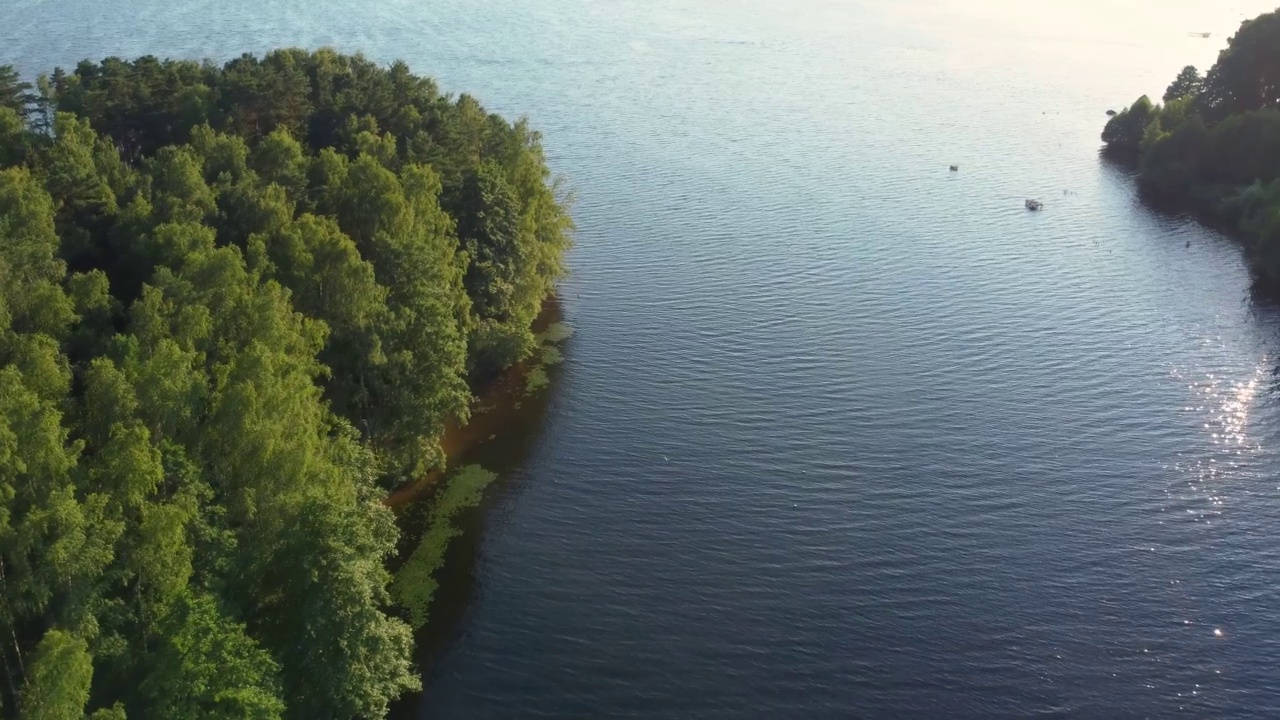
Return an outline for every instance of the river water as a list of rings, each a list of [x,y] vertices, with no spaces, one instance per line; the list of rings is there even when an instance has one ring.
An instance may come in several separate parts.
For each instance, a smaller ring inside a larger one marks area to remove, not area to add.
[[[451,567],[457,610],[423,664],[426,689],[405,711],[420,717],[863,717],[1280,717],[1280,487],[1277,309],[1254,293],[1237,245],[1187,219],[1158,214],[1138,202],[1127,174],[1097,158],[1103,114],[1145,91],[1157,96],[1184,63],[1207,67],[1241,18],[1271,8],[1258,0],[1043,3],[932,0],[0,0],[0,58],[30,72],[111,54],[223,58],[282,45],[332,46],[387,61],[397,58],[507,115],[526,114],[545,133],[549,159],[577,193],[578,242],[562,292],[564,317],[576,329],[541,407]],[[1045,201],[1042,214],[1023,211],[1027,196]]]

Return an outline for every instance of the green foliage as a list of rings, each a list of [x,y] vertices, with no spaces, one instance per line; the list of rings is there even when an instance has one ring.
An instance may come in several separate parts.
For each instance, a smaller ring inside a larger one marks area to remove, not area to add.
[[[276,662],[245,633],[243,625],[230,620],[221,613],[211,597],[203,594],[184,598],[157,624],[158,643],[152,669],[142,685],[147,717],[190,718],[194,720],[230,720],[234,719],[271,720],[282,717],[284,705],[279,695]]]
[[[15,69],[10,65],[0,65],[0,107],[11,109],[24,119],[28,116],[30,106],[36,99],[32,93],[33,87],[30,83],[22,80]]]
[[[1139,148],[1143,153],[1147,152],[1157,144],[1171,136],[1171,134],[1163,129],[1162,120],[1158,113],[1145,128]]]
[[[13,108],[0,104],[0,169],[20,163],[28,156],[30,146],[35,138],[26,123],[24,116]]]
[[[390,511],[374,499],[352,497],[342,504],[317,499],[293,520],[292,527],[286,530],[282,556],[269,564],[275,577],[264,577],[262,595],[264,606],[256,616],[271,623],[255,623],[270,646],[276,647],[283,666],[283,680],[291,716],[305,718],[384,717],[390,702],[405,692],[421,686],[410,665],[412,638],[409,626],[379,609],[391,600],[387,587],[390,577],[383,563],[394,550],[396,531]],[[299,637],[313,639],[299,644]]]
[[[1244,22],[1236,35],[1232,37],[1205,78],[1201,97],[1205,118],[1215,122],[1233,115],[1266,108],[1280,108],[1280,42],[1280,9]]]
[[[84,640],[57,629],[50,629],[35,648],[26,685],[22,688],[21,715],[22,720],[80,720],[84,715],[84,708],[88,701],[93,673],[92,659]]]
[[[121,703],[116,703],[112,706],[107,708],[100,708],[88,716],[89,720],[127,720],[127,715]]]
[[[1103,131],[1102,138],[1110,151],[1135,155],[1140,149],[1148,125],[1158,111],[1152,104],[1148,97],[1144,95],[1109,120]]]
[[[1184,68],[1166,90],[1162,100],[1167,104],[1173,101],[1189,97],[1194,97],[1199,94],[1203,85],[1203,79],[1196,67],[1188,65]]]
[[[430,605],[438,586],[434,573],[443,565],[446,551],[451,540],[462,532],[455,523],[456,516],[463,510],[478,505],[482,499],[484,490],[497,476],[477,465],[469,465],[459,469],[449,477],[433,503],[427,519],[427,530],[417,547],[395,576],[391,591],[397,602],[408,611],[412,627],[419,628],[425,626],[429,615]]]
[[[218,65],[156,59],[86,61],[29,85],[0,67],[0,637],[0,704],[7,718],[380,718],[398,696],[417,687],[410,626],[395,615],[389,570],[399,530],[383,501],[386,487],[440,465],[439,437],[447,422],[467,418],[471,380],[526,358],[538,348],[528,328],[559,277],[572,226],[533,131],[485,112],[472,97],[448,98],[401,63],[383,69],[358,56],[287,50]],[[476,502],[492,475],[474,469],[455,476],[433,511],[429,536],[396,582],[397,596],[418,623],[425,621],[432,580],[460,509]]]
[[[1202,166],[1204,174],[1216,181],[1234,184],[1244,184],[1259,180],[1266,182],[1280,176],[1280,109],[1269,109],[1252,111],[1229,117],[1214,127],[1210,139],[1209,150]]]
[[[279,128],[266,137],[255,147],[253,155],[253,167],[263,182],[275,184],[285,189],[290,200],[296,204],[305,200],[308,187],[308,160],[305,149],[286,129]]]
[[[74,318],[71,306],[59,288],[65,269],[65,263],[58,257],[59,240],[54,227],[53,201],[28,170],[22,168],[0,171],[0,250],[0,305],[14,331],[61,337]]]

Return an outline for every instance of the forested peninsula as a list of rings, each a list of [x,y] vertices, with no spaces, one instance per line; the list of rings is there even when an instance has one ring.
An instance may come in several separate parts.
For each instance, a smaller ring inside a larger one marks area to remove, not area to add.
[[[450,97],[399,62],[388,67],[331,51],[284,50],[225,63],[110,58],[25,82],[11,67],[0,67],[0,674],[3,716],[55,720],[79,718],[376,718],[420,681],[411,664],[413,632],[387,590],[398,527],[383,501],[388,489],[442,465],[439,437],[446,423],[465,421],[474,388],[536,349],[530,326],[561,273],[572,224],[533,130],[486,112],[471,96]]]
[[[1266,284],[1280,288],[1280,10],[1245,22],[1205,76],[1192,66],[1185,67],[1163,95],[1163,104],[1155,104],[1145,95],[1109,120],[1102,135],[1108,154],[1138,164],[1141,188],[1152,198],[1223,222],[1247,240],[1253,264]]]

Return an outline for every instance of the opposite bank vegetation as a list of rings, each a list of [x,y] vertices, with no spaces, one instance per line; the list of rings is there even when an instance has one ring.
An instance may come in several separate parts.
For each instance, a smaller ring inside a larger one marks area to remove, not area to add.
[[[1110,155],[1137,163],[1141,188],[1152,198],[1208,216],[1236,230],[1247,242],[1254,267],[1267,284],[1280,287],[1280,10],[1245,22],[1205,76],[1194,67],[1185,67],[1166,91],[1160,105],[1143,96],[1108,122],[1102,136]]]
[[[435,569],[458,509],[474,502],[491,476],[477,469],[458,472],[437,498],[423,556],[405,566],[393,601],[387,567],[397,543],[396,521],[383,502],[388,489],[442,465],[439,437],[447,422],[465,421],[476,384],[542,348],[530,328],[562,269],[572,223],[544,161],[536,132],[488,113],[471,96],[450,97],[400,63],[387,67],[330,51],[285,50],[217,65],[149,58],[87,62],[27,85],[9,67],[0,67],[0,698],[5,718],[378,718],[396,697],[417,687],[410,620],[425,623]]]

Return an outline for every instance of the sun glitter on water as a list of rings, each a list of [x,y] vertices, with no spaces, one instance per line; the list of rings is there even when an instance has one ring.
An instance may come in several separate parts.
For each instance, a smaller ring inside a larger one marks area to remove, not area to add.
[[[1270,367],[1271,357],[1264,356],[1255,364],[1248,378],[1233,380],[1218,373],[1206,373],[1198,377],[1175,372],[1173,376],[1186,384],[1194,399],[1184,410],[1197,416],[1206,434],[1209,446],[1187,452],[1175,467],[1177,480],[1167,490],[1171,502],[1167,508],[1190,517],[1196,522],[1211,523],[1221,515],[1226,504],[1228,487],[1225,483],[1260,445],[1250,438],[1250,415]]]

